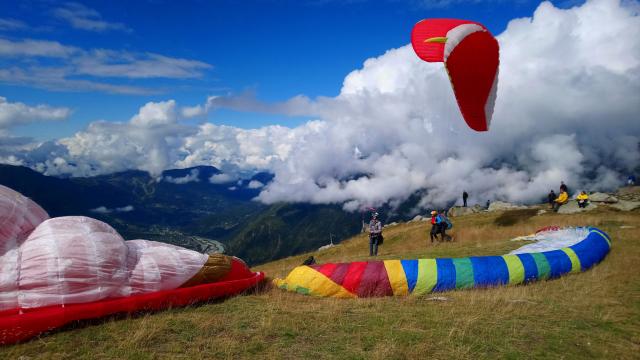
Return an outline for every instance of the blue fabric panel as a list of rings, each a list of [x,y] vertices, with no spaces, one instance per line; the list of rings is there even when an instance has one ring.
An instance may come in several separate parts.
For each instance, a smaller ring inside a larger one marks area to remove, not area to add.
[[[531,254],[526,253],[524,254],[517,254],[521,261],[524,267],[525,273],[524,280],[525,284],[527,282],[534,281],[538,279],[538,269],[535,260]]]
[[[609,244],[599,233],[591,232],[584,240],[570,247],[575,252],[581,263],[581,270],[585,270],[602,261],[609,251]]]
[[[418,276],[418,260],[400,260],[403,267],[405,274],[408,286],[409,293],[413,293],[412,292],[416,285]]]
[[[550,267],[550,274],[549,278],[555,278],[570,272],[572,268],[572,264],[570,259],[564,251],[560,250],[555,250],[546,252],[541,253],[546,257]]]
[[[444,258],[440,259],[436,259],[437,273],[438,277],[437,279],[437,283],[433,290],[434,292],[441,291],[451,290],[456,288],[456,273],[455,266],[451,258]]]
[[[510,283],[509,282],[509,275],[508,268],[504,260],[501,256],[483,256],[481,257],[470,257],[473,267],[475,286],[478,287],[484,287]]]

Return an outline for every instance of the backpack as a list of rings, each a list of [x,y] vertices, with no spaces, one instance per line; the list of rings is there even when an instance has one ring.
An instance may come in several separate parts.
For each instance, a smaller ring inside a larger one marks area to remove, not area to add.
[[[384,238],[381,232],[378,236],[377,243],[378,245],[382,245],[384,241]]]
[[[453,226],[452,222],[447,218],[445,219],[447,226],[447,230],[451,229]]]

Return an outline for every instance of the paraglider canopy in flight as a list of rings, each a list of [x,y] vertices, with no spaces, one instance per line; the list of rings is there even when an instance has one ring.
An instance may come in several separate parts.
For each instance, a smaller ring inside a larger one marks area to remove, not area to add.
[[[414,26],[411,37],[413,49],[422,60],[429,62],[443,62],[448,73],[454,93],[462,115],[469,127],[477,131],[488,131],[490,124],[496,98],[499,61],[499,46],[497,41],[483,25],[476,22],[456,19],[427,19],[419,22]]]

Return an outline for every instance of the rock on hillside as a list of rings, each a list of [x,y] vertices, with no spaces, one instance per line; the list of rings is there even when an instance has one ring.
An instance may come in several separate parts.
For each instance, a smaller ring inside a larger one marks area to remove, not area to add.
[[[500,201],[495,201],[491,203],[490,204],[488,210],[489,212],[498,211],[510,210],[519,209],[524,209],[528,208],[527,206],[517,205],[511,203]]]
[[[579,208],[577,201],[573,200],[571,200],[566,204],[562,205],[558,210],[559,215],[560,214],[572,214],[576,213],[589,211],[594,209],[598,207],[599,206],[595,203],[590,203],[587,207],[583,208]]]
[[[447,216],[452,217],[457,217],[471,214],[476,213],[483,211],[483,208],[479,205],[475,205],[472,207],[467,207],[455,206],[449,209]]]
[[[610,206],[619,210],[624,211],[631,211],[640,208],[640,201],[636,201],[620,200],[620,201],[614,204],[610,204]]]
[[[613,203],[617,203],[618,199],[614,196],[606,193],[596,192],[589,195],[589,201],[592,202]]]

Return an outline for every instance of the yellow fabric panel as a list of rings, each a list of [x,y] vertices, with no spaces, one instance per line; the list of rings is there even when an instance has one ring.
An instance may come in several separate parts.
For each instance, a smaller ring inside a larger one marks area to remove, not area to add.
[[[435,259],[418,259],[418,277],[417,282],[412,294],[419,295],[423,295],[428,293],[432,291],[435,286],[437,282],[437,267]]]
[[[284,287],[285,285],[288,291],[297,292],[299,287],[306,289],[310,295],[329,297],[348,298],[354,298],[357,296],[351,293],[322,274],[315,270],[307,266],[299,266],[294,268],[284,280],[280,279],[275,279],[274,284],[279,287]]]
[[[519,284],[524,282],[525,271],[521,259],[516,255],[502,255],[508,268],[509,276],[509,284]]]
[[[581,270],[581,264],[579,259],[572,248],[562,248],[561,250],[567,254],[571,261],[572,265],[571,273],[580,272]]]
[[[409,291],[406,276],[402,265],[400,260],[385,260],[384,265],[387,272],[388,278],[392,289],[395,296],[402,295],[408,295]]]

